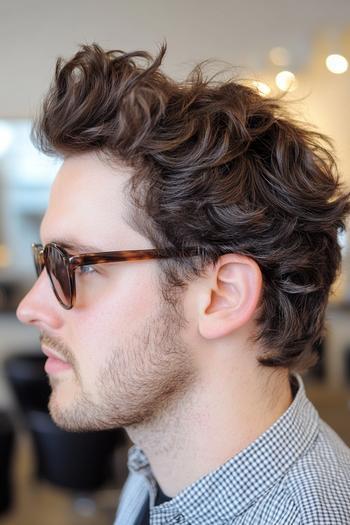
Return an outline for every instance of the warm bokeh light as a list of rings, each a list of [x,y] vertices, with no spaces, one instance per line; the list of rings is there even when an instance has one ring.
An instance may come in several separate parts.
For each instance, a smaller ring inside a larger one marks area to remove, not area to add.
[[[333,73],[336,74],[341,74],[346,72],[348,68],[348,63],[347,59],[343,56],[339,54],[332,54],[326,57],[326,65],[328,70]]]
[[[254,87],[258,90],[260,95],[264,96],[268,96],[271,92],[271,88],[266,83],[259,81],[253,81],[252,83]]]
[[[290,55],[287,49],[283,47],[275,47],[270,50],[269,55],[270,60],[274,65],[281,66],[285,66],[289,65],[290,61]]]
[[[281,71],[276,75],[275,80],[277,87],[282,91],[293,91],[297,86],[297,81],[295,76],[292,72],[288,71]]]
[[[0,267],[3,268],[8,267],[11,261],[10,252],[7,246],[3,244],[0,244]]]

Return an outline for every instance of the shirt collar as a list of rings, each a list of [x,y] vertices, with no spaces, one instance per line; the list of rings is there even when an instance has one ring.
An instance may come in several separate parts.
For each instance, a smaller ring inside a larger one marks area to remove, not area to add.
[[[312,444],[318,434],[319,418],[316,410],[306,396],[302,379],[298,374],[291,378],[296,382],[298,389],[292,403],[280,418],[251,444],[215,470],[201,478],[180,492],[170,501],[151,509],[151,516],[161,515],[168,519],[180,513],[184,518],[184,523],[199,524],[205,523],[218,525],[227,523],[246,509],[264,493],[268,491],[287,471],[291,466]],[[142,473],[146,478],[152,491],[157,485],[147,458],[143,451],[138,446],[133,446],[129,451],[128,466],[130,471]],[[210,495],[210,505],[208,505],[208,495]]]

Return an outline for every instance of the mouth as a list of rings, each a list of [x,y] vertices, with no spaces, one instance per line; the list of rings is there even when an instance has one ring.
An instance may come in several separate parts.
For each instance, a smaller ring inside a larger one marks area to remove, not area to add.
[[[51,350],[46,347],[42,346],[42,351],[48,358],[45,364],[45,370],[48,375],[56,374],[72,368],[72,365],[63,358]]]

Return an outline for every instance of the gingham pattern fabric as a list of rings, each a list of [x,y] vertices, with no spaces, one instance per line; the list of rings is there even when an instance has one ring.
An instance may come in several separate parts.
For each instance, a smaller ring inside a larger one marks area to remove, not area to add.
[[[220,467],[187,487],[168,502],[155,506],[156,483],[148,461],[142,450],[134,445],[129,451],[128,465],[130,473],[122,492],[114,525],[133,525],[146,499],[150,497],[150,525],[256,525],[350,525],[350,450],[331,428],[319,418],[317,411],[306,396],[301,376],[294,376],[298,384],[298,390],[290,407],[276,422],[255,441]]]

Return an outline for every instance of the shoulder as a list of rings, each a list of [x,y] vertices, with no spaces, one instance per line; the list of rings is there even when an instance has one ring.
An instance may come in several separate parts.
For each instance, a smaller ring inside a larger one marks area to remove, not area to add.
[[[341,439],[324,421],[320,420],[319,433],[313,444],[293,465],[284,479],[283,488],[291,499],[298,510],[301,524],[336,525],[350,524],[350,450]]]

